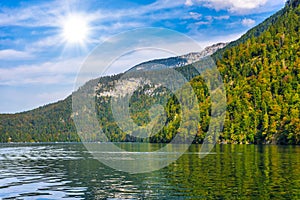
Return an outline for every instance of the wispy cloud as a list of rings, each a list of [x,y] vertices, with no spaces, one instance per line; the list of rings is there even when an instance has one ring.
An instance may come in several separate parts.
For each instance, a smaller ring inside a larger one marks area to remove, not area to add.
[[[193,25],[198,25],[199,26],[203,25],[207,25],[211,24],[212,21],[199,21],[197,22]]]
[[[6,3],[0,5],[0,59],[2,64],[0,68],[0,94],[5,95],[17,96],[9,92],[12,87],[25,98],[21,101],[17,98],[14,106],[9,107],[13,110],[21,109],[25,107],[28,109],[47,102],[48,97],[50,102],[55,100],[51,96],[56,98],[66,96],[74,82],[81,63],[91,50],[108,38],[121,32],[143,27],[158,27],[171,28],[193,38],[203,47],[219,42],[235,40],[250,27],[262,20],[269,15],[269,11],[274,12],[284,5],[285,0],[157,0],[151,3],[129,1],[110,3],[98,1],[97,2],[72,0],[66,1],[54,0],[52,1],[24,1],[20,3],[10,2],[8,7],[2,6]],[[81,14],[88,21],[91,31],[84,47],[69,46],[62,36],[62,24],[69,13]],[[189,46],[173,40],[167,43],[166,47],[171,47],[182,49],[184,54],[194,50]],[[140,58],[136,61],[141,62],[145,59],[151,59],[160,55],[148,53],[150,57],[141,53],[134,55]],[[10,98],[1,96],[0,107],[0,112],[8,107],[3,101],[15,102]],[[134,56],[122,60],[123,65],[129,66]],[[60,90],[59,94],[55,94],[55,89],[66,86],[68,84],[68,89]],[[50,91],[50,96],[43,94],[44,88]],[[117,73],[120,68],[116,67],[111,73]],[[32,96],[36,96],[36,100],[32,100]]]
[[[4,50],[0,50],[0,60],[14,60],[18,59],[21,60],[28,59],[32,59],[34,56],[31,54],[27,52],[15,50],[13,49],[6,49]]]
[[[32,34],[37,38],[35,42],[23,40],[24,49],[29,52],[40,52],[50,47],[57,46],[62,44],[62,38],[59,38],[59,34],[65,16],[72,12],[81,13],[90,24],[93,35],[92,34],[89,43],[101,42],[98,38],[106,38],[112,35],[128,30],[140,27],[145,27],[152,26],[154,22],[159,22],[163,20],[176,19],[181,15],[183,15],[181,6],[183,5],[184,1],[159,0],[151,4],[141,6],[138,8],[115,9],[113,10],[99,7],[98,9],[92,9],[84,12],[81,7],[76,5],[77,1],[67,1],[39,2],[35,5],[30,4],[15,8],[0,8],[0,27],[12,27],[29,28],[33,29]],[[37,31],[37,28],[44,28],[41,30]],[[193,17],[196,17],[195,13]],[[21,34],[19,37],[23,37]]]
[[[56,26],[57,21],[58,20],[54,18],[60,13],[64,7],[61,6],[63,5],[57,5],[57,2],[53,3],[53,2],[49,3],[42,3],[44,4],[26,6],[19,8],[14,8],[10,9],[6,8],[1,8],[0,18],[2,19],[0,22],[0,26],[20,26],[27,27],[48,26]]]
[[[203,15],[201,13],[193,12],[189,12],[190,18],[195,19],[193,20],[197,20],[201,19]]]
[[[259,13],[272,11],[276,7],[278,8],[284,4],[285,0],[187,0],[185,4],[186,5],[191,6],[195,5],[199,5],[203,6],[217,10],[228,10],[230,13],[235,14],[242,14],[240,15]]]
[[[242,23],[243,26],[251,27],[251,26],[255,25],[256,21],[252,19],[246,18],[244,18],[241,23]]]
[[[58,46],[62,44],[61,38],[56,35],[51,35],[53,36],[44,37],[31,43],[31,44],[26,45],[26,47],[27,51],[32,52],[38,52],[42,50],[48,50],[49,47]]]
[[[41,63],[30,65],[22,65],[12,68],[0,68],[0,85],[15,85],[13,86],[19,85],[34,84],[39,85],[72,84],[74,81],[75,76],[80,67],[81,62],[84,58],[75,58],[77,59],[63,60],[59,60],[55,62],[54,61],[50,62]]]
[[[227,20],[231,17],[228,15],[223,15],[221,16],[215,16],[214,19],[219,20]]]
[[[192,6],[193,5],[193,1],[191,0],[186,0],[185,3],[186,6]]]
[[[64,1],[56,1],[49,3],[50,2],[45,3],[43,2],[36,5],[32,5],[19,8],[15,8],[11,9],[5,8],[0,9],[1,11],[0,16],[1,20],[0,22],[0,26],[7,26],[40,27],[38,26],[47,27],[56,27],[60,23],[61,17],[65,16],[69,12],[73,12],[70,8],[72,1],[68,2]],[[138,16],[141,17],[145,17],[149,14],[155,12],[159,12],[161,10],[169,9],[179,7],[183,5],[184,1],[159,0],[149,5],[142,6],[139,8],[130,8],[114,10],[109,10],[102,8],[97,9],[99,10],[91,10],[86,14],[92,22],[98,20],[104,22],[116,20],[120,21],[128,19],[134,18]],[[167,13],[169,17],[179,17],[174,14],[174,10],[171,11],[166,11],[163,13]],[[74,12],[80,12],[81,8],[75,8]],[[156,20],[160,20],[159,16]]]
[[[203,1],[205,2],[204,5],[213,8],[217,10],[226,9],[227,9],[231,12],[241,12],[245,10],[248,10],[257,8],[266,4],[267,0],[210,0],[208,1]]]

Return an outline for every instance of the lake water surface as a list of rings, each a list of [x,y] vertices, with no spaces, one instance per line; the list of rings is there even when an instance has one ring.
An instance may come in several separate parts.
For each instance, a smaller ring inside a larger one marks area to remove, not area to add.
[[[0,199],[108,199],[300,199],[300,146],[265,146],[243,145],[217,145],[213,151],[203,159],[199,158],[200,145],[192,145],[189,150],[180,159],[161,170],[143,174],[130,174],[114,170],[100,163],[89,154],[82,144],[36,144],[32,145],[8,144],[0,144]],[[135,149],[139,146],[143,147],[144,144],[132,144],[122,144],[127,150],[131,148]],[[154,148],[159,148],[161,145],[153,144]]]

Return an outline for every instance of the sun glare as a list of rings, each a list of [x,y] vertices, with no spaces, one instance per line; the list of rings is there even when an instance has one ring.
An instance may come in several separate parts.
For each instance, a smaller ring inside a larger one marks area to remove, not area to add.
[[[65,20],[62,25],[62,35],[63,37],[66,42],[75,44],[77,43],[82,44],[85,42],[86,42],[89,32],[89,26],[87,21],[83,16],[77,15],[69,15]]]

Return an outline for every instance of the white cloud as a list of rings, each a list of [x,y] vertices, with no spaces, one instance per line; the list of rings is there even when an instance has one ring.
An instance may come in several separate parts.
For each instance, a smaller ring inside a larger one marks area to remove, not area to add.
[[[177,19],[182,14],[182,6],[184,0],[175,1],[171,0],[158,0],[151,4],[137,7],[139,8],[114,9],[112,10],[100,7],[95,10],[90,10],[83,12],[83,8],[87,8],[91,6],[86,1],[81,8],[77,0],[73,1],[56,1],[44,3],[44,2],[33,4],[25,4],[21,7],[13,8],[0,8],[0,26],[11,26],[28,27],[32,28],[39,27],[48,28],[38,33],[39,39],[33,42],[22,41],[23,48],[30,52],[38,53],[49,49],[49,47],[56,47],[63,44],[62,38],[59,37],[62,22],[67,14],[71,12],[78,12],[84,15],[91,24],[91,33],[88,44],[94,44],[102,41],[98,40],[99,36],[95,33],[101,34],[101,38],[106,38],[115,34],[135,28],[151,26],[154,22],[156,22],[168,19]],[[199,14],[194,13],[192,17],[199,18]],[[22,35],[18,35],[15,39],[16,40],[22,37]],[[37,31],[30,32],[36,36],[37,35]],[[161,10],[165,10],[162,13]]]
[[[188,6],[192,6],[193,4],[192,0],[186,0],[185,5]]]
[[[199,26],[204,25],[208,25],[212,23],[211,21],[199,21],[197,22],[193,25],[198,25]]]
[[[278,7],[283,6],[285,2],[285,0],[193,0],[190,5],[200,5],[217,10],[226,10],[234,14],[242,14],[259,13],[271,11],[275,9],[278,9]]]
[[[223,9],[228,9],[233,12],[236,12],[242,9],[254,9],[258,7],[266,4],[267,0],[211,0],[206,3],[206,4],[211,7],[218,10]]]
[[[227,20],[231,17],[228,15],[225,15],[221,16],[217,16],[213,17],[214,19],[219,20]]]
[[[56,13],[63,7],[59,6],[55,6],[55,8],[53,3],[47,3],[49,4],[44,4],[33,6],[21,8],[9,9],[1,9],[2,12],[0,14],[1,21],[0,22],[0,26],[24,26],[28,27],[45,26],[53,26],[53,23],[58,22],[55,20],[53,20],[53,15],[50,14]]]
[[[30,53],[22,51],[18,51],[13,49],[7,49],[3,50],[0,50],[0,60],[15,60],[17,59],[22,60],[29,59],[33,58],[33,54],[32,56]]]
[[[195,12],[189,12],[190,18],[195,19],[193,20],[198,20],[202,18],[202,14]]]
[[[49,50],[48,48],[50,47],[57,46],[62,44],[62,39],[56,35],[52,35],[54,36],[45,37],[30,44],[27,48],[29,51],[34,52],[44,50]]]
[[[242,23],[243,26],[251,27],[251,26],[255,25],[256,21],[252,19],[244,18],[241,23]]]
[[[80,7],[88,7],[87,4],[83,6],[75,0],[76,1],[54,1],[50,3],[41,3],[36,5],[24,6],[21,8],[8,9],[0,8],[0,26],[13,26],[36,27],[58,27],[62,20],[65,15],[71,12],[79,12],[83,9]],[[111,10],[99,7],[96,11],[90,11],[85,14],[89,21],[106,22],[111,22],[115,21],[122,22],[132,18],[141,17],[141,22],[145,18],[149,19],[149,16],[153,15],[153,12],[157,12],[153,18],[159,21],[160,17],[156,14],[160,14],[159,10],[175,8],[180,8],[184,2],[184,0],[175,1],[171,0],[158,0],[151,4],[135,8],[117,9]],[[169,11],[164,12],[168,14],[161,15],[164,17],[168,15],[170,18],[174,17],[178,17],[177,13],[173,14],[174,13],[174,9]],[[70,9],[71,6],[74,9]]]
[[[61,84],[69,84],[74,83],[74,79],[83,59],[81,58],[75,58],[77,59],[61,60],[54,62],[47,62],[38,64],[28,65],[22,65],[12,68],[0,68],[0,85],[13,85],[15,86],[20,85],[20,86],[28,84],[42,85]]]

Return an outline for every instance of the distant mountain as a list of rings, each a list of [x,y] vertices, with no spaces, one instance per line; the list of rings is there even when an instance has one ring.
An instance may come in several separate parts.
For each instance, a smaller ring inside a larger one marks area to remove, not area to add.
[[[180,56],[163,59],[159,59],[153,60],[146,62],[144,62],[135,66],[129,70],[127,71],[140,71],[157,70],[161,69],[170,68],[182,67],[193,63],[198,61],[202,58],[209,56],[216,52],[216,51],[225,47],[228,43],[219,43],[205,48],[203,51],[199,52],[195,52]]]
[[[222,48],[216,45],[219,49],[212,55],[223,78],[227,95],[227,108],[225,125],[219,141],[224,143],[289,144],[300,144],[300,26],[300,11],[299,0],[289,0],[284,8],[257,26],[251,29],[239,39]],[[141,86],[134,93],[131,100],[131,106],[137,111],[131,113],[132,120],[141,126],[149,123],[149,113],[147,108],[160,101],[160,98],[170,97],[165,107],[167,117],[166,126],[155,135],[146,140],[138,139],[122,131],[114,121],[110,107],[111,97],[118,94],[114,88],[123,74],[112,76],[103,77],[87,82],[81,89],[87,88],[97,85],[96,89],[96,108],[100,124],[102,129],[111,141],[168,142],[178,133],[180,137],[189,134],[186,127],[178,129],[181,116],[178,100],[159,85],[137,77],[130,80],[121,81],[131,81],[131,87]],[[26,112],[8,115],[0,115],[0,142],[13,141],[17,142],[28,141],[79,141],[72,117],[77,114],[72,112],[72,95],[64,100]],[[210,111],[211,103],[209,93],[202,78],[196,72],[191,65],[185,65],[206,55],[210,55],[214,51],[214,47],[205,53],[192,53],[184,56],[147,62],[136,66],[131,71],[139,73],[152,73],[152,69],[173,68],[183,74],[190,82],[200,102],[200,120],[198,124],[185,124],[185,126],[197,126],[198,132],[194,142],[201,143],[207,131],[211,115]],[[92,136],[89,140],[97,142],[97,137]],[[124,87],[120,89],[126,90],[131,89]]]

